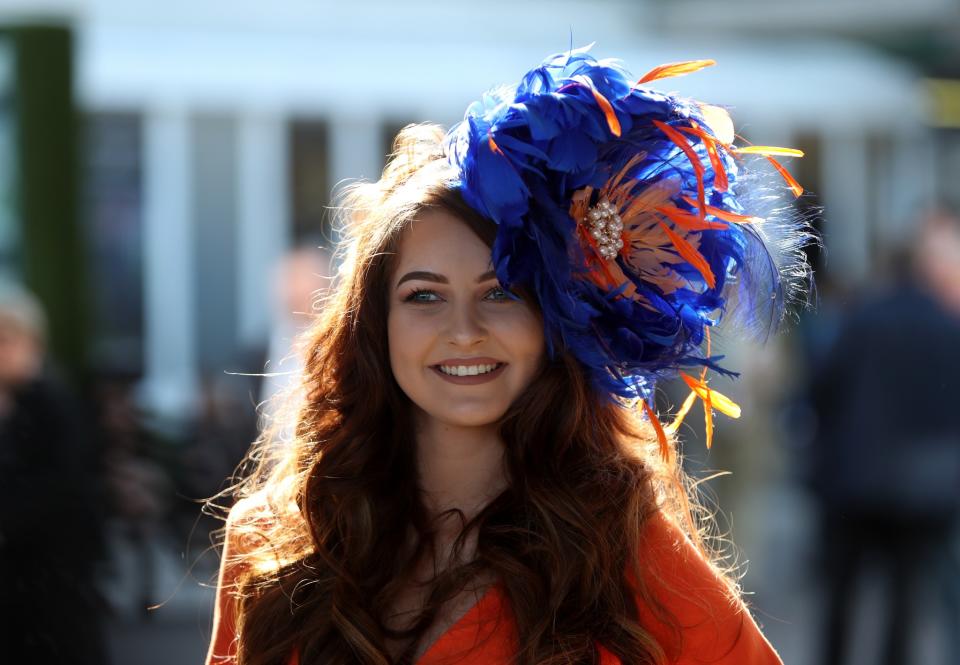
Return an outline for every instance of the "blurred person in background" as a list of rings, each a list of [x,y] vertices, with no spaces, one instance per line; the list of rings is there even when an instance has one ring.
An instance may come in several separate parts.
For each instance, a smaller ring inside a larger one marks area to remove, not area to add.
[[[948,663],[959,663],[958,630],[960,622],[960,570],[951,549],[960,509],[960,419],[957,414],[960,368],[960,217],[939,209],[922,219],[913,245],[893,255],[888,271],[893,281],[863,295],[853,309],[841,315],[824,351],[813,355],[809,398],[817,421],[808,477],[820,506],[822,533],[821,545],[827,593],[822,664],[839,665],[851,648],[852,614],[863,569],[877,562],[889,587],[886,623],[877,638],[883,640],[884,665],[906,665],[912,658],[920,617],[936,614],[944,619]],[[920,604],[923,597],[937,598],[933,608]]]
[[[95,567],[104,553],[102,527],[102,492],[94,440],[90,436],[84,412],[45,359],[45,316],[37,300],[18,286],[0,286],[0,566],[5,578],[0,595],[0,649],[4,662],[103,664],[107,662],[101,626],[104,604],[94,584]]]
[[[493,91],[449,134],[432,124],[404,128],[379,182],[356,184],[343,205],[344,263],[327,304],[305,337],[304,398],[289,445],[275,446],[276,422],[251,455],[257,467],[237,490],[226,528],[209,662],[219,665],[389,663],[695,663],[775,665],[781,662],[743,602],[740,590],[705,542],[672,434],[648,403],[654,378],[688,364],[703,368],[690,393],[724,412],[740,410],[706,384],[711,318],[731,295],[761,299],[756,323],[780,321],[785,304],[810,272],[799,247],[808,235],[794,217],[744,217],[755,203],[714,131],[733,140],[732,123],[723,108],[695,105],[633,83],[637,78],[581,49],[556,56],[526,74],[520,87]],[[700,61],[656,67],[642,81],[690,73],[713,63]],[[725,290],[723,281],[734,264],[742,278]]]
[[[303,364],[302,351],[295,346],[300,334],[310,327],[321,308],[330,283],[331,265],[331,253],[325,248],[305,245],[290,250],[279,261],[274,272],[274,306],[266,358],[263,382],[260,389],[261,411],[268,420],[274,416],[272,397],[281,395],[300,382]]]
[[[324,248],[305,244],[291,249],[282,255],[272,270],[270,328],[265,343],[244,349],[235,361],[243,370],[203,375],[200,384],[200,407],[197,419],[191,426],[183,454],[178,460],[177,493],[194,501],[214,495],[231,483],[240,464],[262,427],[269,427],[274,420],[297,408],[297,401],[291,397],[302,381],[303,358],[297,343],[299,336],[314,322],[330,283],[331,253]],[[205,517],[201,524],[202,528],[212,530],[220,525],[219,521]],[[175,515],[193,521],[196,516],[192,508]],[[289,441],[289,435],[279,441]],[[183,501],[178,507],[188,507]]]
[[[169,472],[152,451],[163,447],[154,445],[152,435],[144,425],[144,413],[136,406],[134,396],[135,375],[118,372],[105,372],[98,377],[95,387],[98,418],[97,434],[102,442],[106,486],[109,492],[110,524],[115,539],[110,544],[114,548],[111,574],[125,580],[117,561],[118,545],[131,547],[135,564],[135,576],[129,587],[123,588],[123,594],[132,596],[140,618],[149,617],[147,608],[158,601],[156,548],[158,536],[163,535],[175,490]],[[123,601],[119,598],[110,598],[115,604]]]

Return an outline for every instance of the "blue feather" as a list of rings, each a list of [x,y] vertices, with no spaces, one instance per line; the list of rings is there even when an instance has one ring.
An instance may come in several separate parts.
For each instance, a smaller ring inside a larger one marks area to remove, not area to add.
[[[495,88],[469,107],[462,122],[450,129],[446,142],[447,156],[459,174],[456,184],[468,204],[500,226],[491,252],[494,266],[502,285],[531,285],[541,308],[550,355],[562,346],[574,355],[589,371],[594,387],[612,395],[649,397],[655,381],[684,367],[701,366],[735,376],[718,364],[722,356],[705,357],[701,351],[706,329],[724,317],[734,300],[740,322],[748,328],[776,325],[793,284],[807,273],[798,248],[807,236],[798,221],[781,221],[773,243],[750,225],[730,224],[726,229],[700,231],[698,248],[717,280],[711,289],[698,270],[678,255],[668,266],[691,285],[666,294],[618,259],[618,264],[646,304],[622,296],[625,285],[606,291],[584,277],[586,259],[569,212],[572,194],[588,185],[597,190],[638,153],[646,156],[626,175],[636,193],[665,179],[674,179],[680,191],[672,203],[681,210],[694,211],[682,197],[697,198],[698,179],[688,156],[653,124],[654,119],[680,128],[694,121],[706,127],[697,103],[645,87],[633,87],[634,78],[615,60],[597,61],[587,47],[553,55],[524,75],[516,87]],[[709,205],[742,215],[748,207],[741,189],[742,169],[727,152],[720,151],[729,186],[725,193],[712,189],[716,175],[703,142],[691,136],[689,142],[703,170]],[[595,91],[609,103],[619,124],[619,136],[615,136]]]

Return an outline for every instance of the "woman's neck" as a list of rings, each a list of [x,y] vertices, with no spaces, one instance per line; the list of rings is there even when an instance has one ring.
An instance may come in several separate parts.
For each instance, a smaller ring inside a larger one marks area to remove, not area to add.
[[[462,510],[467,521],[507,487],[507,479],[504,461],[504,444],[496,432],[496,427],[459,427],[445,424],[421,413],[417,424],[416,439],[419,482],[427,509],[433,517],[454,507]]]

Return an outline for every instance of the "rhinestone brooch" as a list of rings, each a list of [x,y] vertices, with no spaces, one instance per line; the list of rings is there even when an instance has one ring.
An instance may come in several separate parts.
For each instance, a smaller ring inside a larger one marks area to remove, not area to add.
[[[607,199],[603,199],[588,211],[587,215],[583,221],[587,224],[591,235],[595,240],[598,252],[604,260],[614,259],[623,245],[622,237],[623,223],[615,207]]]

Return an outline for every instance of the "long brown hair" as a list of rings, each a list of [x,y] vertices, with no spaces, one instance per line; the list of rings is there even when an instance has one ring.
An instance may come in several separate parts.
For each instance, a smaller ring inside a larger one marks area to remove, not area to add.
[[[298,395],[286,397],[295,427],[285,432],[282,416],[268,427],[249,458],[252,467],[237,492],[268,506],[232,528],[243,530],[244,545],[240,550],[238,591],[239,665],[284,664],[296,648],[303,663],[392,663],[385,646],[385,636],[417,639],[433,622],[441,605],[482,574],[494,576],[505,590],[516,621],[520,664],[594,663],[598,642],[627,663],[662,663],[665,651],[637,620],[636,598],[669,619],[664,608],[643,587],[637,546],[645,519],[655,510],[670,511],[705,554],[695,503],[676,454],[662,460],[651,426],[626,406],[593,391],[580,364],[561,348],[502,417],[499,432],[505,444],[509,487],[466,523],[454,549],[462,549],[467,532],[477,533],[476,557],[438,573],[419,620],[402,634],[385,626],[385,613],[422,553],[432,545],[433,532],[417,487],[411,405],[391,374],[387,338],[387,287],[401,231],[422,211],[436,207],[463,219],[489,246],[496,227],[467,206],[451,184],[441,146],[442,129],[431,124],[406,127],[396,138],[394,153],[379,182],[354,185],[342,205],[342,267],[314,325],[302,339],[305,368]],[[411,660],[413,645],[397,661]]]

